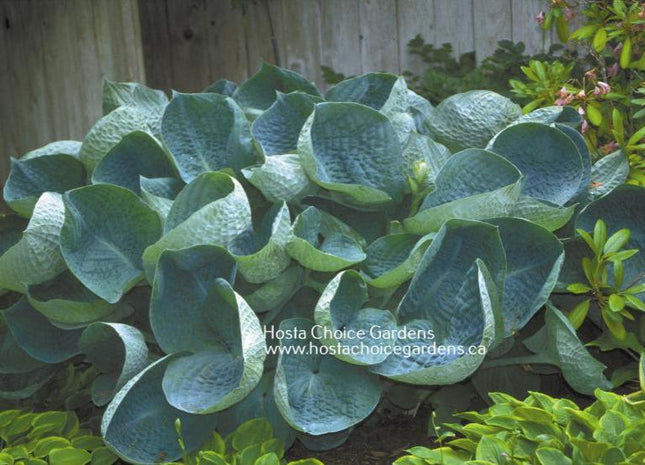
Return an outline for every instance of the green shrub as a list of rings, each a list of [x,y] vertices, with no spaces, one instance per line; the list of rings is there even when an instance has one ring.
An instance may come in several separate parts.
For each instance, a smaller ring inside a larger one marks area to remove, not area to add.
[[[465,420],[465,424],[454,424],[444,425],[450,430],[440,437],[438,448],[414,447],[408,450],[409,454],[396,460],[394,465],[455,464],[488,464],[541,465],[641,464],[645,459],[645,436],[642,431],[645,424],[645,403],[641,392],[628,396],[597,390],[595,394],[596,401],[584,410],[570,400],[553,398],[541,393],[531,393],[523,402],[503,393],[491,393],[492,406],[482,413],[470,412],[456,415]]]
[[[74,412],[64,411],[51,411],[40,413],[32,413],[15,410],[0,411],[0,465],[111,465],[117,461],[117,457],[108,450],[101,438],[93,435],[90,431],[79,427],[79,420]]]
[[[577,127],[580,115],[569,107],[547,107],[520,117],[519,106],[492,92],[471,92],[450,97],[436,108],[406,87],[404,78],[375,72],[340,82],[321,97],[313,85],[298,74],[268,65],[237,88],[229,82],[216,83],[206,92],[171,96],[133,83],[105,83],[103,116],[81,142],[57,141],[13,161],[3,198],[17,214],[1,217],[0,284],[15,303],[0,313],[0,397],[28,400],[69,361],[83,356],[98,373],[90,388],[94,405],[106,406],[100,430],[108,447],[130,463],[152,463],[162,454],[169,462],[198,449],[216,428],[224,436],[252,417],[264,415],[287,446],[296,438],[317,449],[338,445],[378,406],[386,379],[417,385],[451,385],[472,376],[491,351],[496,363],[514,363],[501,357],[517,335],[546,302],[554,288],[578,282],[579,260],[565,260],[563,241],[575,228],[589,230],[600,215],[610,227],[630,229],[629,249],[644,249],[645,188],[624,185],[627,161],[621,152],[594,167]],[[557,366],[572,387],[582,393],[609,387],[602,365],[589,354],[564,314],[550,305],[542,332],[525,343],[535,362]],[[625,277],[645,268],[637,255],[625,263]],[[177,440],[176,419],[181,423],[182,447]]]
[[[533,59],[529,65],[522,68],[526,78],[511,80],[513,91],[518,97],[530,100],[524,108],[526,112],[545,105],[572,105],[584,116],[582,131],[595,159],[612,152],[618,147],[626,151],[630,159],[632,170],[629,182],[635,184],[645,183],[643,164],[645,129],[645,100],[643,96],[645,80],[645,56],[643,52],[645,45],[645,8],[641,2],[633,0],[597,1],[574,2],[563,0],[550,2],[548,12],[539,14],[538,19],[544,29],[555,27],[561,41],[585,50],[583,61]],[[577,30],[570,32],[570,20],[576,16],[584,16],[584,21]]]

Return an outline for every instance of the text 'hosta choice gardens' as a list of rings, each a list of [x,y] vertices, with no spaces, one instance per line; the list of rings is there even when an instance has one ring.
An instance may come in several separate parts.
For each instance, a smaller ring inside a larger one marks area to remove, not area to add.
[[[199,93],[167,95],[135,83],[105,83],[102,116],[82,142],[56,141],[12,161],[12,171],[4,187],[4,200],[15,213],[0,218],[0,286],[13,302],[0,318],[0,397],[19,400],[33,395],[67,361],[79,355],[101,373],[92,384],[93,403],[105,408],[100,429],[108,448],[132,464],[178,459],[182,454],[175,427],[179,418],[186,451],[197,450],[215,429],[226,434],[251,417],[266,416],[277,435],[289,445],[296,437],[314,449],[334,447],[376,408],[386,384],[449,385],[470,377],[485,361],[504,356],[515,336],[557,291],[579,280],[580,243],[575,228],[591,231],[599,218],[611,229],[630,228],[630,248],[645,249],[645,188],[622,185],[629,169],[621,151],[593,164],[578,129],[578,113],[566,107],[546,108],[522,115],[518,105],[490,91],[473,91],[452,96],[434,108],[393,74],[371,73],[342,81],[322,95],[309,81],[292,72],[266,64],[241,86],[221,80]],[[542,362],[558,367],[572,388],[584,394],[609,386],[602,365],[589,355],[566,316],[549,303],[543,329],[524,344]],[[625,261],[624,283],[643,282],[644,255]]]

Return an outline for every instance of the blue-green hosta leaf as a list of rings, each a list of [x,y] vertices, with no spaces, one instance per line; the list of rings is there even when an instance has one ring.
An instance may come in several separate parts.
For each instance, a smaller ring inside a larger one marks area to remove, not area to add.
[[[255,418],[264,418],[272,426],[273,432],[273,436],[281,440],[287,449],[295,441],[295,432],[286,422],[279,413],[275,404],[273,393],[273,388],[274,372],[265,372],[258,384],[250,394],[242,400],[226,410],[219,412],[218,417],[218,432],[223,435],[227,436],[235,431],[239,426],[248,421]]]
[[[359,206],[376,207],[393,201],[399,202],[408,189],[404,174],[405,165],[399,140],[389,119],[377,111],[360,103],[319,103],[303,128],[298,145],[298,151],[305,172],[320,186],[343,195],[347,201]]]
[[[243,169],[242,173],[248,181],[260,191],[268,201],[275,203],[284,201],[289,203],[298,202],[301,198],[316,192],[317,186],[310,181],[301,165],[298,155],[294,154],[286,154],[282,155],[275,155],[267,158],[264,164]]]
[[[576,227],[589,232],[593,230],[597,220],[601,219],[606,223],[609,236],[621,229],[626,228],[630,230],[630,238],[625,247],[629,249],[638,249],[640,252],[624,262],[624,282],[626,286],[634,286],[645,282],[645,188],[639,186],[623,185],[616,188],[608,194],[596,200],[583,209],[576,220]],[[638,295],[645,297],[645,292]]]
[[[311,337],[313,324],[310,320],[297,318],[283,321],[279,328],[283,330],[300,330],[305,333],[303,337],[285,338],[280,341],[282,352],[279,357],[274,386],[274,397],[280,413],[293,428],[301,432],[314,435],[320,435],[342,431],[360,422],[372,412],[380,400],[381,388],[378,377],[366,371],[361,367],[345,363],[335,358],[310,351],[310,347],[320,348],[320,343]]]
[[[43,193],[36,204],[33,215],[20,240],[6,251],[0,258],[0,287],[24,293],[28,285],[41,283],[56,276],[65,269],[65,264],[59,248],[59,240],[65,216],[65,209],[60,194],[54,193]]]
[[[205,93],[210,92],[232,97],[234,93],[237,88],[237,84],[229,80],[225,79],[220,79],[208,86],[201,92]]]
[[[391,94],[404,92],[407,100],[407,88],[403,85],[403,90],[396,88],[399,78],[393,74],[372,72],[344,80],[330,88],[325,95],[326,100],[332,102],[354,102],[363,104],[377,110],[381,110],[391,99],[396,100],[406,100],[397,95]],[[405,110],[407,106],[398,109]]]
[[[148,125],[155,135],[159,135],[161,131],[161,118],[168,101],[166,94],[160,90],[155,90],[138,83],[126,82],[117,82],[105,80],[103,88],[103,114],[106,115],[119,107],[126,106],[132,107],[139,111],[144,117]]]
[[[298,73],[266,63],[262,63],[260,70],[238,87],[233,96],[241,107],[261,110],[265,110],[269,108],[277,98],[277,92],[288,93],[296,91],[301,91],[313,96],[319,97],[319,93],[315,86]]]
[[[475,221],[451,220],[442,227],[423,257],[409,288],[397,310],[398,322],[402,329],[411,329],[417,332],[408,338],[398,339],[396,343],[402,351],[393,353],[382,363],[371,368],[375,372],[399,381],[415,384],[451,384],[462,380],[471,374],[483,361],[486,349],[501,335],[497,333],[502,322],[496,320],[501,312],[499,299],[506,269],[505,256],[500,237],[496,227]],[[469,346],[479,346],[475,353],[468,353]],[[429,349],[444,346],[444,352]],[[459,347],[466,349],[465,353],[459,353]]]
[[[560,241],[552,234],[545,229],[531,222],[515,218],[500,218],[489,221],[499,228],[499,232],[506,255],[507,270],[504,286],[502,311],[504,324],[504,336],[508,337],[523,328],[538,310],[545,304],[555,285],[564,259],[564,250]]]
[[[157,140],[147,132],[135,131],[124,136],[105,156],[97,165],[92,175],[92,182],[118,185],[128,189],[137,194],[141,193],[140,180],[141,175],[147,178],[172,178],[175,174],[171,161]]]
[[[555,123],[554,126],[565,134],[573,141],[577,148],[581,157],[582,165],[582,173],[581,180],[575,201],[581,202],[587,200],[589,187],[591,182],[591,156],[585,140],[580,132],[567,124]]]
[[[143,336],[139,330],[126,324],[97,322],[90,325],[83,332],[79,341],[80,350],[85,354],[89,362],[102,373],[92,383],[92,400],[98,406],[105,406],[121,388],[133,377],[144,369],[148,364],[148,350]]]
[[[551,106],[547,107],[539,108],[521,116],[509,125],[519,124],[528,122],[532,122],[546,124],[551,124],[556,123],[565,124],[570,126],[577,126],[581,121],[581,116],[573,107],[567,106]]]
[[[404,220],[404,227],[409,233],[424,234],[439,230],[443,223],[452,218],[475,219],[484,219],[499,216],[507,216],[518,200],[522,181],[520,172],[510,163],[494,153],[481,149],[468,149],[453,155],[445,164],[434,180],[435,188],[425,199],[416,215]]]
[[[589,395],[593,393],[595,389],[602,389],[607,390],[611,389],[611,382],[604,376],[603,370],[607,367],[593,358],[579,339],[575,330],[565,315],[548,302],[546,313],[546,326],[530,338],[523,341],[527,348],[540,356],[542,362],[557,366],[561,369],[564,377],[568,384],[578,392]]]
[[[555,231],[561,228],[567,224],[575,212],[576,205],[572,205],[567,207],[562,207],[527,196],[521,196],[510,212],[509,216],[523,218],[537,224],[550,231]]]
[[[413,117],[415,124],[417,133],[424,135],[429,135],[428,124],[434,113],[435,109],[431,103],[426,99],[408,88],[407,92],[409,107],[408,105],[407,112]]]
[[[164,315],[164,323],[159,322],[154,328],[171,325],[176,327],[164,331],[165,335],[182,327],[187,333],[175,337],[174,346],[193,353],[170,361],[163,379],[163,389],[169,403],[175,407],[187,412],[202,414],[223,410],[240,401],[250,393],[261,379],[266,353],[266,342],[257,316],[244,300],[235,293],[228,282],[218,278],[208,291],[207,295],[192,312],[194,316],[189,322],[181,322],[186,318],[186,314],[165,305],[159,308],[158,316]]]
[[[4,198],[8,206],[22,216],[27,217],[31,216],[35,205],[42,193],[47,192],[63,193],[68,190],[84,185],[86,174],[82,163],[70,155],[60,154],[51,155],[28,159],[11,159],[11,170],[3,190]]]
[[[367,281],[371,286],[379,288],[392,288],[398,286],[412,277],[423,255],[429,246],[433,235],[428,235],[421,237],[411,234],[399,233],[381,237],[368,246],[366,250],[367,257],[361,265]]]
[[[314,109],[315,103],[319,103],[321,99],[302,92],[295,92],[284,94],[278,92],[276,101],[253,122],[251,129],[252,135],[261,145],[266,155],[277,155],[295,153],[300,132],[305,122]]]
[[[291,239],[287,246],[287,252],[304,267],[317,271],[337,271],[362,261],[366,258],[356,233],[332,216],[313,207],[309,207],[298,216],[293,223]]]
[[[246,281],[253,283],[262,283],[275,278],[288,267],[291,259],[286,250],[286,246],[290,239],[291,227],[291,220],[288,206],[284,203],[275,205],[268,210],[258,228],[250,234],[244,234],[238,237],[230,248],[236,259],[239,271]]]
[[[141,197],[151,208],[157,212],[164,222],[172,206],[174,199],[184,186],[183,182],[175,178],[154,178],[150,179],[140,176],[140,191]]]
[[[110,304],[87,289],[70,271],[66,270],[51,280],[35,285],[29,285],[27,295],[30,304],[53,323],[58,325],[81,326],[107,317],[116,311],[121,304]]]
[[[578,195],[584,175],[584,167],[581,154],[571,138],[558,129],[538,123],[524,123],[509,127],[497,135],[491,150],[502,156],[514,164],[522,173],[525,179],[522,192],[523,194],[559,205],[565,205]]]
[[[372,365],[382,362],[388,355],[386,350],[394,345],[394,339],[380,337],[384,333],[392,333],[396,328],[396,321],[391,311],[372,308],[362,308],[367,300],[367,287],[365,282],[358,272],[352,270],[342,272],[329,282],[322,294],[315,308],[315,321],[320,327],[319,335],[321,343],[334,348],[338,347],[343,349],[340,353],[334,355],[341,360],[350,363],[360,365]]]
[[[418,175],[417,173],[421,173],[425,176],[424,180],[426,184],[433,184],[435,179],[443,166],[447,162],[451,155],[450,151],[444,146],[432,140],[430,137],[420,134],[412,133],[403,151],[402,155],[406,163],[406,174],[416,180]]]
[[[4,312],[6,322],[18,345],[33,358],[46,363],[60,363],[80,353],[78,346],[78,340],[81,334],[80,330],[63,330],[52,325],[47,318],[34,309],[28,302],[26,297],[22,297],[18,302]]]
[[[212,93],[194,94],[175,93],[163,116],[162,123],[162,134],[163,140],[173,157],[183,180],[189,182],[205,172],[230,168],[236,171],[255,163],[255,151],[251,139],[249,124],[242,111],[232,98]]]
[[[199,350],[202,344],[210,337],[212,330],[205,323],[199,324],[199,318],[204,319],[202,306],[207,296],[207,292],[219,277],[233,283],[235,278],[236,266],[234,258],[223,248],[210,245],[201,245],[177,250],[167,250],[162,253],[159,260],[150,303],[150,321],[157,343],[167,353],[179,352],[183,350]]]
[[[50,143],[26,153],[19,159],[26,160],[44,156],[64,154],[64,155],[68,155],[78,158],[82,142],[73,140],[63,140]]]
[[[155,272],[155,267],[160,254],[167,249],[178,249],[198,245],[209,244],[230,247],[235,239],[242,234],[247,233],[252,227],[250,206],[244,190],[237,180],[221,172],[209,172],[201,175],[183,189],[178,195],[169,211],[164,228],[164,235],[160,240],[146,249],[143,256],[147,278],[152,283]]]
[[[3,374],[0,378],[0,399],[15,400],[19,400],[28,399],[40,389],[53,377],[56,372],[58,367],[54,365],[46,365],[32,371],[21,373]]]
[[[392,74],[384,73],[369,73],[347,79],[333,86],[327,93],[325,97],[328,102],[356,102],[367,106],[379,111],[389,118],[401,142],[406,142],[410,134],[416,127],[414,118],[408,111],[409,106],[408,91],[405,79]]]
[[[256,313],[262,313],[274,309],[282,307],[296,292],[302,286],[304,278],[304,269],[295,263],[278,276],[272,280],[265,283],[260,287],[244,297],[247,302]]]
[[[191,415],[174,408],[167,402],[162,387],[162,380],[168,365],[177,356],[171,355],[159,360],[149,366],[133,378],[118,392],[105,411],[101,426],[101,432],[107,446],[120,457],[129,463],[142,464],[176,460],[182,456],[182,451],[177,440],[178,436],[175,427],[176,418],[180,420],[182,433],[187,451],[191,452],[200,446],[211,436],[216,424],[216,415]]]
[[[0,312],[0,380],[7,374],[14,374],[27,373],[43,366],[43,362],[39,361],[32,357],[20,347],[5,321],[4,314]]]
[[[599,159],[591,168],[591,184],[590,193],[593,199],[603,196],[626,181],[629,174],[629,161],[624,151],[618,150]]]
[[[72,190],[63,196],[66,209],[65,220],[61,233],[61,251],[70,270],[89,290],[110,303],[115,303],[144,277],[142,255],[146,247],[156,241],[161,235],[161,222],[157,214],[146,205],[132,192],[119,186],[100,184]]]
[[[431,137],[438,142],[444,145],[454,153],[469,148],[484,148],[492,137],[522,115],[520,107],[507,98],[491,91],[475,90],[451,96],[442,101],[435,109],[428,123],[428,127]]]
[[[127,134],[134,131],[149,131],[145,116],[140,113],[137,109],[129,106],[122,106],[104,116],[94,125],[86,136],[79,152],[79,158],[90,173],[100,161],[110,150],[115,145]]]

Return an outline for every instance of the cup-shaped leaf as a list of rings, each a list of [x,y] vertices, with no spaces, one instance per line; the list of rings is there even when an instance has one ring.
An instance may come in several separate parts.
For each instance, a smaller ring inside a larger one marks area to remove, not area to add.
[[[9,328],[2,313],[0,313],[0,370],[1,378],[8,374],[27,373],[43,366],[43,362],[37,360],[31,356],[19,346],[15,338]]]
[[[521,196],[510,212],[510,216],[528,220],[550,231],[555,231],[565,226],[573,216],[577,204],[565,207],[560,206],[528,196]]]
[[[84,286],[70,271],[66,270],[51,280],[35,285],[29,285],[27,296],[30,304],[53,323],[62,326],[83,326],[100,319],[109,318],[112,313],[118,313],[119,307],[123,307],[121,303],[111,304],[102,299]]]
[[[203,305],[207,298],[208,292],[219,277],[233,283],[236,271],[235,260],[226,250],[217,246],[202,245],[176,250],[165,250],[160,257],[154,282],[150,305],[150,321],[157,343],[167,354],[187,350],[199,350],[211,337],[211,329],[201,320],[207,317]]]
[[[332,216],[313,207],[309,207],[296,218],[292,227],[292,237],[287,246],[288,253],[302,265],[307,268],[317,271],[337,271],[360,262],[364,260],[366,256],[359,242],[358,234]]]
[[[189,182],[205,172],[230,168],[237,171],[255,162],[255,150],[252,144],[249,125],[242,111],[233,99],[215,93],[192,94],[175,93],[164,113],[162,121],[162,134],[163,140],[173,157],[183,180]]]
[[[496,227],[481,222],[462,220],[450,220],[443,226],[424,255],[407,292],[397,310],[398,321],[402,330],[411,330],[408,337],[399,337],[395,343],[401,347],[382,363],[373,367],[373,371],[400,381],[416,384],[451,384],[459,381],[470,375],[483,361],[485,350],[495,342],[502,322],[499,318],[501,313],[499,300],[506,270],[505,256],[500,237]],[[484,349],[467,350],[476,346]]]
[[[523,194],[562,206],[573,200],[579,194],[585,171],[582,157],[574,141],[560,130],[540,123],[522,123],[510,127],[498,134],[491,148],[492,151],[507,159],[519,169],[525,178],[522,191]]]
[[[157,140],[147,132],[135,131],[124,136],[105,156],[96,167],[92,175],[92,182],[118,185],[128,189],[137,194],[141,193],[140,177],[153,178],[172,178],[175,174],[171,161]]]
[[[239,182],[230,176],[221,172],[209,172],[199,176],[179,193],[168,213],[164,227],[164,235],[159,241],[146,249],[143,257],[148,280],[152,282],[155,272],[155,267],[160,254],[167,249],[179,249],[197,245],[217,245],[228,248],[238,236],[249,231],[252,227],[250,206],[245,193]]]
[[[600,197],[608,193],[626,181],[628,177],[630,169],[629,165],[629,161],[624,151],[618,150],[599,159],[591,168],[591,184],[590,195],[594,198]]]
[[[507,273],[504,285],[502,310],[504,325],[504,336],[508,337],[523,328],[538,310],[544,305],[555,286],[564,258],[564,249],[558,238],[540,226],[525,220],[514,218],[501,218],[488,221],[498,227],[506,257],[507,267]]]
[[[444,222],[452,218],[475,219],[480,220],[498,216],[507,216],[518,200],[521,187],[521,174],[515,166],[494,153],[481,149],[468,149],[455,154],[445,163],[435,179],[435,189],[425,199],[416,215],[403,221],[405,229],[411,233],[424,234],[439,230]]]
[[[286,269],[291,260],[286,250],[286,246],[290,239],[291,225],[290,212],[285,202],[281,204],[276,204],[267,211],[258,228],[254,231],[238,236],[230,248],[236,258],[240,274],[250,283],[262,283],[275,278]]]
[[[127,82],[117,82],[105,80],[103,87],[103,114],[106,115],[112,111],[119,107],[128,106],[135,108],[142,114],[145,120],[155,135],[160,135],[161,118],[168,101],[166,94],[162,91],[149,88],[139,83]]]
[[[148,364],[148,350],[142,333],[137,329],[126,324],[97,322],[90,325],[83,332],[79,341],[80,350],[85,354],[87,358],[101,373],[94,381],[92,385],[92,400],[98,406],[105,406],[121,388],[133,377],[143,370]]]
[[[272,280],[262,284],[260,287],[243,297],[256,313],[260,313],[282,307],[302,286],[304,279],[304,270],[301,266],[294,264],[288,268],[278,276]]]
[[[134,131],[142,131],[146,132],[150,130],[145,117],[136,108],[129,106],[123,106],[118,108],[101,118],[91,129],[85,138],[79,152],[79,158],[87,168],[88,172],[92,172],[101,159],[126,135]]]
[[[348,364],[337,359],[320,353],[320,343],[311,336],[313,324],[310,320],[295,318],[283,321],[280,326],[280,330],[294,332],[295,337],[281,339],[280,344],[281,348],[274,385],[274,395],[277,407],[284,418],[295,430],[314,435],[320,435],[342,431],[360,422],[372,412],[380,400],[381,386],[378,377],[355,365]]]
[[[161,236],[161,222],[157,214],[146,205],[132,192],[119,186],[101,184],[81,188],[70,191],[63,196],[66,209],[65,220],[61,233],[61,251],[70,270],[89,290],[110,303],[115,303],[130,289],[144,277],[142,255],[146,247],[156,241]]]
[[[69,155],[75,158],[78,158],[82,142],[73,140],[61,140],[59,141],[52,142],[26,153],[21,157],[21,160],[25,160],[44,156],[64,154]]]
[[[381,237],[369,245],[366,250],[367,257],[361,265],[369,284],[374,287],[383,288],[393,288],[403,283],[412,277],[423,255],[431,243],[434,233],[421,237],[412,234],[398,233]]]
[[[23,217],[31,217],[34,207],[41,194],[45,192],[52,192],[63,193],[68,190],[82,186],[86,183],[86,175],[84,165],[73,156],[65,154],[55,154],[28,159],[11,159],[11,170],[3,189],[4,199],[7,205]]]
[[[521,111],[520,107],[507,98],[492,91],[474,90],[464,93],[456,94],[445,99],[436,107],[428,126],[432,138],[450,149],[453,153],[469,148],[484,148],[492,137],[509,124],[521,116]]]
[[[408,108],[408,104],[407,87],[404,79],[393,74],[372,72],[344,80],[330,88],[325,95],[326,100],[332,102],[354,102],[359,103],[380,111],[386,114],[391,110],[404,111]]]
[[[64,330],[55,326],[43,315],[38,312],[28,303],[27,298],[23,296],[18,302],[4,312],[4,318],[17,344],[34,359],[47,363],[57,363],[67,360],[80,352],[77,344],[82,331],[78,330]]]
[[[223,410],[240,401],[250,393],[261,379],[266,353],[266,344],[259,320],[253,311],[243,299],[235,293],[228,282],[218,278],[208,291],[206,296],[193,311],[189,322],[184,313],[164,305],[156,310],[158,318],[155,328],[155,333],[169,334],[175,332],[174,348],[192,352],[170,362],[163,379],[163,389],[169,403],[175,407],[186,412],[202,414]],[[165,324],[174,328],[165,328],[161,333],[158,328]],[[170,345],[168,341],[163,341],[166,348]]]
[[[328,102],[316,105],[314,112],[305,123],[298,144],[298,150],[304,169],[313,181],[326,189],[342,194],[348,202],[360,206],[377,207],[392,201],[399,202],[409,189],[405,178],[405,162],[401,155],[402,150],[396,133],[388,117],[371,108],[360,104]]]
[[[394,333],[397,327],[395,317],[390,311],[373,308],[362,308],[367,300],[367,286],[360,274],[355,271],[351,270],[342,272],[329,282],[322,294],[315,308],[315,319],[319,332],[320,341],[325,345],[340,349],[338,354],[333,354],[342,361],[359,365],[371,365],[382,362],[388,355],[387,350],[393,346],[395,338],[386,336]]]
[[[300,132],[305,122],[313,110],[315,103],[319,103],[321,99],[302,92],[293,92],[285,95],[279,92],[275,102],[253,122],[251,130],[253,136],[261,145],[266,156],[295,153]]]
[[[19,241],[7,249],[0,258],[0,287],[24,293],[28,285],[41,283],[55,277],[65,269],[65,263],[59,247],[59,242],[65,216],[65,208],[60,194],[47,192],[41,195],[34,209],[34,213],[30,220]]]
[[[261,110],[265,110],[269,108],[277,98],[277,92],[288,93],[296,91],[301,91],[313,96],[319,96],[318,91],[314,85],[298,73],[266,63],[262,63],[260,70],[239,86],[235,92],[233,97],[241,107]]]
[[[276,203],[284,201],[291,203],[299,201],[302,197],[312,194],[316,191],[317,187],[307,176],[301,165],[298,155],[292,154],[285,154],[283,155],[275,155],[267,158],[264,164],[247,168],[241,171],[247,180],[261,192],[268,201]]]
[[[107,446],[127,463],[146,464],[162,461],[172,461],[180,458],[182,454],[174,424],[178,418],[181,423],[181,431],[186,450],[190,452],[202,445],[211,435],[216,425],[216,415],[194,415],[188,414],[171,406],[166,399],[162,387],[162,380],[168,364],[177,357],[172,354],[153,363],[129,381],[116,395],[108,406],[102,419],[101,432]]]

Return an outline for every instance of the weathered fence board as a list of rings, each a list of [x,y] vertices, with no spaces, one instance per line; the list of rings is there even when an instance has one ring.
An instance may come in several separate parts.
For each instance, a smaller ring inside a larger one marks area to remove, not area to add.
[[[377,70],[399,73],[406,70],[420,72],[424,68],[419,58],[409,55],[406,44],[419,33],[430,44],[451,43],[456,55],[474,50],[479,60],[495,51],[498,40],[507,39],[525,42],[529,52],[542,51],[551,44],[550,34],[544,34],[535,22],[535,14],[546,7],[545,0],[253,0],[246,2],[244,14],[239,7],[234,9],[230,0],[139,0],[148,83],[154,87],[198,90],[222,76],[239,82],[256,71],[261,61],[275,62],[279,56],[282,65],[302,73],[324,87],[320,66],[324,65],[348,75]],[[274,53],[272,37],[277,41],[278,56]]]
[[[0,170],[0,181],[8,175],[9,157],[17,157],[27,151],[57,139],[82,139],[88,130],[101,115],[101,90],[103,79],[145,81],[145,75],[141,48],[137,0],[58,0],[54,1],[32,0],[0,0]]]

